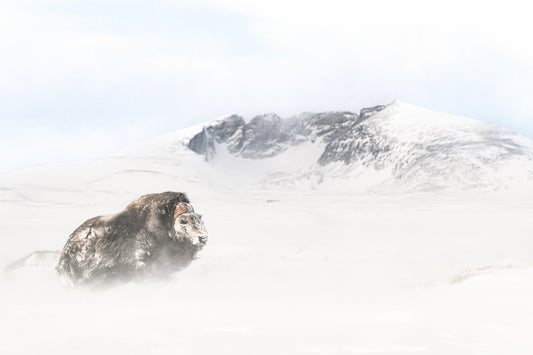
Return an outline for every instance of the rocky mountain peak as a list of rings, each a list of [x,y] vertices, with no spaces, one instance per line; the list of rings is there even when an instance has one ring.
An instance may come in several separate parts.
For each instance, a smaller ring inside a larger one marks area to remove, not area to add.
[[[188,148],[199,154],[203,154],[208,161],[216,155],[216,145],[225,145],[228,152],[236,156],[249,159],[260,159],[272,157],[284,151],[289,147],[308,141],[314,142],[318,140],[327,144],[349,131],[351,127],[359,123],[361,117],[367,118],[380,111],[386,106],[376,106],[371,108],[363,109],[360,115],[347,111],[316,113],[308,113],[283,119],[274,113],[269,113],[255,116],[247,124],[241,116],[232,115],[204,126],[202,131],[193,137],[187,144]]]
[[[204,126],[202,130],[186,143],[188,148],[211,161],[222,148],[235,157],[253,160],[273,158],[304,143],[312,145],[312,153],[305,153],[308,170],[303,176],[327,174],[335,166],[345,172],[360,169],[371,171],[387,171],[395,181],[418,186],[447,186],[452,181],[462,186],[497,186],[506,178],[497,178],[495,172],[504,171],[502,167],[511,164],[533,164],[533,145],[524,145],[519,137],[502,129],[474,120],[440,113],[398,102],[387,105],[381,105],[361,109],[358,113],[347,111],[336,111],[317,113],[306,113],[284,119],[273,113],[258,115],[247,122],[240,116],[232,115]]]

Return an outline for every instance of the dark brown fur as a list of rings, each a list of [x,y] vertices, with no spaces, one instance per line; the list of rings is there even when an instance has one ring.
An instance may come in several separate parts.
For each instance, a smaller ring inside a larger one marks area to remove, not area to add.
[[[179,203],[191,203],[185,194],[176,192],[164,192],[164,193],[145,195],[129,204],[123,212],[110,216],[99,216],[86,221],[71,234],[63,250],[56,268],[57,272],[70,284],[99,283],[104,281],[125,280],[148,276],[165,276],[188,265],[206,241],[194,246],[187,238],[176,238],[174,227],[174,213]]]

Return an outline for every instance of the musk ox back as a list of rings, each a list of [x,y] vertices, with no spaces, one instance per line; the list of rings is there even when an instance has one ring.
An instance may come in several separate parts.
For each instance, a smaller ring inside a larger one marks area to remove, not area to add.
[[[164,193],[145,195],[132,202],[121,212],[115,215],[95,217],[86,221],[72,233],[62,251],[56,270],[70,285],[96,283],[120,280],[127,281],[132,279],[150,276],[160,277],[165,276],[188,265],[207,242],[207,234],[200,215],[196,213],[185,194],[176,192],[164,192]]]

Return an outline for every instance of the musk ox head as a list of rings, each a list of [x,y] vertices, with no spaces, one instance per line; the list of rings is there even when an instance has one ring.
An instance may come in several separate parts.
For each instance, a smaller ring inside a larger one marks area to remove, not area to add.
[[[208,235],[202,220],[202,216],[194,212],[193,208],[189,203],[183,202],[178,204],[174,212],[174,222],[173,226],[174,230],[174,238],[180,241],[186,241],[199,249],[200,249],[207,243]]]

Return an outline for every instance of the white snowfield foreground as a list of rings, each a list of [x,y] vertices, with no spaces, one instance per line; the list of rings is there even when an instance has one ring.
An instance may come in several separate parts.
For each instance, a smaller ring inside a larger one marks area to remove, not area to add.
[[[186,148],[189,140],[202,131],[202,125],[173,133],[107,159],[30,169],[0,177],[0,233],[4,247],[0,251],[0,265],[6,265],[36,250],[60,250],[71,232],[89,217],[114,213],[142,194],[166,191],[185,191],[202,214],[210,236],[209,243],[190,267],[176,274],[170,282],[131,283],[97,292],[66,290],[54,273],[54,253],[28,259],[24,267],[4,273],[0,280],[0,354],[213,354],[530,354],[533,347],[533,247],[531,163],[530,141],[474,120],[447,116],[396,102],[365,119],[365,132],[376,132],[374,138],[367,136],[377,148],[346,164],[342,162],[318,163],[327,146],[320,136],[302,136],[298,144],[264,145],[278,154],[254,160],[226,150],[227,143],[214,142],[215,152],[209,159]],[[378,166],[371,158],[373,151],[380,160]],[[358,142],[353,138],[342,148]],[[447,153],[437,147],[448,147]]]

